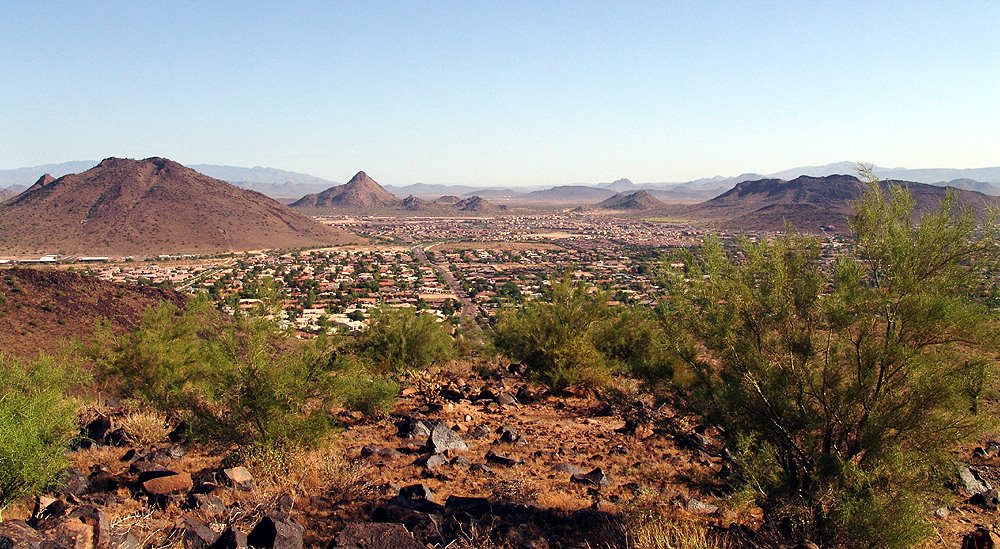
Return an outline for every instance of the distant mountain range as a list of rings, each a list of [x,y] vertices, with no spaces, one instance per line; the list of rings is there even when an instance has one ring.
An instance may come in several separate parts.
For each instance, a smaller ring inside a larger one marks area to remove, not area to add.
[[[346,184],[333,186],[318,193],[307,195],[292,203],[290,207],[302,209],[310,213],[317,213],[326,210],[407,210],[411,211],[448,209],[465,212],[494,212],[504,209],[491,203],[482,197],[473,195],[463,199],[452,195],[442,196],[432,202],[413,195],[401,200],[369,176],[364,171],[360,171]]]
[[[808,232],[830,231],[843,233],[847,231],[847,221],[854,201],[861,197],[867,189],[867,183],[848,175],[800,176],[788,181],[776,178],[742,182],[727,192],[703,203],[679,208],[672,213],[680,217],[685,217],[732,230],[783,230],[787,223],[797,230]],[[907,187],[913,197],[918,212],[926,212],[936,207],[948,192],[944,187],[922,183],[887,179],[882,181],[882,185],[897,184]],[[974,191],[956,190],[959,206],[971,208],[979,214],[984,214],[988,206],[1000,207],[1000,199]]]
[[[109,158],[82,173],[65,175],[56,179],[46,174],[28,189],[0,206],[0,254],[20,256],[52,253],[114,256],[168,253],[202,253],[330,245],[361,240],[342,230],[323,225],[259,193],[239,188],[164,158],[154,158],[141,160]]]
[[[742,182],[766,179],[790,180],[800,176],[823,177],[831,175],[851,175],[857,173],[857,163],[844,161],[818,166],[803,166],[769,174],[747,173],[732,177],[719,176],[683,182],[657,182],[635,183],[626,178],[606,183],[562,185],[549,188],[527,187],[508,188],[418,183],[407,185],[385,185],[384,189],[398,197],[412,196],[427,200],[444,195],[453,195],[465,198],[475,196],[504,203],[546,202],[572,204],[596,204],[619,192],[648,190],[659,200],[688,202],[707,199],[726,192]],[[296,199],[309,194],[318,194],[339,183],[307,174],[259,166],[251,168],[208,164],[197,164],[190,167],[201,173],[275,198]],[[881,178],[903,180],[976,191],[995,196],[1000,195],[1000,167],[960,169],[940,168],[914,169],[875,167],[874,173]],[[77,161],[0,171],[0,191],[14,185],[26,186],[46,172],[56,177],[85,170],[97,165],[97,161]]]

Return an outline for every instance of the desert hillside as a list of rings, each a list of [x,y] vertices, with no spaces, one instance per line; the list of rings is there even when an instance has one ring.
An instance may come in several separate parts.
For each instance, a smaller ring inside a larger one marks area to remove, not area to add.
[[[95,167],[79,174],[72,174],[50,181],[40,181],[11,201],[0,206],[0,255],[38,255],[51,253],[112,256],[166,253],[201,253],[332,245],[356,240],[352,235],[323,225],[284,206],[260,193],[244,190],[163,158],[133,159],[108,158]]]

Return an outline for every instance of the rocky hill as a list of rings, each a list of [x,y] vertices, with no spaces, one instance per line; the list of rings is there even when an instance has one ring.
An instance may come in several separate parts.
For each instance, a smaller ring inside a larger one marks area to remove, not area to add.
[[[73,272],[51,269],[10,268],[0,270],[0,347],[3,351],[26,357],[34,356],[40,352],[54,353],[66,342],[73,340],[86,340],[91,337],[97,321],[108,321],[115,331],[123,330],[135,326],[144,311],[163,301],[169,301],[181,306],[186,301],[185,296],[174,291],[157,288],[118,284]]]
[[[316,194],[307,194],[290,205],[295,208],[303,208],[322,209],[326,208],[361,209],[398,208],[402,205],[400,199],[387,191],[363,171],[359,171],[349,182],[343,185],[338,185]]]
[[[357,240],[346,232],[328,227],[298,213],[259,193],[245,190],[207,176],[167,159],[154,157],[141,160],[108,158],[95,167],[80,174],[70,174],[51,181],[44,178],[13,200],[0,206],[0,255],[31,255],[49,253],[96,255],[140,255],[156,253],[205,253],[260,249],[331,245]]]
[[[416,211],[428,209],[432,205],[425,200],[410,194],[402,202],[403,208],[407,210]]]
[[[850,175],[832,175],[821,177],[803,176],[787,181],[780,179],[765,179],[743,182],[720,196],[689,208],[685,213],[689,217],[712,221],[725,228],[740,230],[781,230],[789,223],[798,230],[814,232],[825,228],[845,232],[853,202],[862,196],[867,189],[867,184]],[[905,186],[912,194],[918,211],[925,212],[935,208],[945,196],[947,188],[926,184],[902,181],[883,181],[883,187],[892,184]],[[981,211],[989,204],[997,204],[997,200],[978,192],[953,189],[957,193],[959,205]]]
[[[647,191],[636,191],[628,193],[619,193],[599,203],[597,207],[605,209],[629,211],[644,210],[653,210],[662,208],[667,205]]]
[[[480,212],[484,213],[501,211],[503,208],[497,206],[479,196],[473,196],[457,202],[452,205],[452,208],[465,212]]]

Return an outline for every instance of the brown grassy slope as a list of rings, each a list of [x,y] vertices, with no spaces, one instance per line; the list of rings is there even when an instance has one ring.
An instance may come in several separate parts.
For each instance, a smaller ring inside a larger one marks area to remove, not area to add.
[[[182,305],[186,297],[174,291],[148,287],[126,286],[71,272],[51,269],[0,268],[0,350],[27,358],[42,352],[57,352],[66,340],[78,339],[85,340],[91,336],[98,320],[109,320],[116,331],[135,326],[144,311],[164,301]]]
[[[87,171],[62,177],[46,185],[37,185],[0,207],[0,255],[33,255],[47,253],[98,255],[136,255],[179,252],[196,253],[334,245],[357,239],[344,231],[322,225],[259,193],[242,189],[199,173],[170,160],[159,158],[140,160],[109,158]]]

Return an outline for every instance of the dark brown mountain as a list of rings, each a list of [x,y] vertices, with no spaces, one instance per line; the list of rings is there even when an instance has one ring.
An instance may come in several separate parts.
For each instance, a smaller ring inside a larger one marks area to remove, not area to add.
[[[119,332],[136,325],[145,310],[167,300],[182,307],[186,298],[178,292],[152,287],[119,284],[72,272],[53,269],[35,269],[14,268],[0,270],[0,349],[24,357],[30,357],[42,352],[56,352],[65,341],[75,339],[86,340],[90,338],[98,321],[108,321],[114,331]]]
[[[855,177],[847,175],[832,175],[823,177],[800,176],[792,180],[768,179],[741,182],[732,189],[713,199],[690,207],[684,212],[687,217],[708,221],[725,228],[739,230],[783,230],[788,223],[799,231],[818,232],[823,227],[840,232],[847,232],[847,220],[852,210],[852,204],[867,191],[867,184]],[[883,188],[894,184],[906,187],[914,198],[918,212],[926,212],[936,207],[945,196],[947,188],[928,184],[900,181],[882,181]],[[984,212],[986,205],[999,203],[996,199],[977,192],[954,189],[960,206]]]
[[[409,194],[402,202],[403,209],[414,211],[429,209],[432,205],[425,200],[415,196]]]
[[[599,203],[597,207],[605,209],[634,211],[637,210],[651,210],[663,208],[667,205],[658,199],[649,192],[643,190],[633,192],[619,193]]]
[[[306,195],[290,205],[295,208],[311,208],[315,209],[332,208],[357,209],[399,208],[402,204],[399,198],[385,190],[381,185],[367,175],[364,171],[359,171],[347,184],[334,186],[320,193]]]
[[[144,255],[154,253],[206,253],[244,250],[332,245],[357,240],[346,232],[323,225],[288,208],[261,194],[239,188],[163,158],[150,158],[143,160],[108,158],[92,169],[46,182],[45,177],[13,200],[0,206],[0,255],[34,255],[48,253],[95,255]]]
[[[452,208],[466,212],[496,212],[504,209],[493,204],[481,197],[477,196],[473,196],[471,197],[452,204]]]

